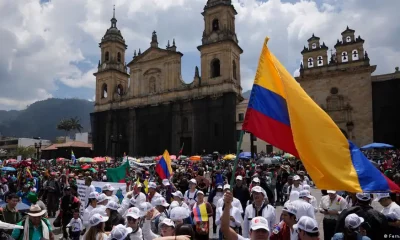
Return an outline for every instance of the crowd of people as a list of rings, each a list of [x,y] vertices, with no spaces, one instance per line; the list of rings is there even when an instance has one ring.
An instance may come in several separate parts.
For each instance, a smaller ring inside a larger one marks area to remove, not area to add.
[[[312,194],[314,188],[312,180],[300,162],[293,159],[281,159],[279,164],[261,164],[254,160],[239,160],[237,170],[233,173],[233,161],[210,159],[196,162],[180,161],[172,165],[174,173],[171,179],[161,179],[155,172],[153,167],[139,167],[131,168],[126,179],[126,195],[117,197],[116,189],[110,184],[104,184],[100,192],[93,184],[96,181],[107,182],[105,167],[96,166],[98,171],[67,170],[66,166],[55,166],[38,173],[33,170],[31,178],[21,177],[10,174],[3,176],[1,192],[7,204],[0,211],[0,221],[21,226],[2,232],[2,238],[28,240],[54,239],[54,228],[62,228],[62,239],[114,240],[195,239],[253,239],[289,240],[324,239],[383,239],[385,235],[400,235],[400,206],[396,203],[398,195],[390,193],[381,193],[377,194],[338,192],[331,190],[322,190],[322,197],[319,202]],[[395,178],[397,174],[387,174],[386,170],[396,171],[398,164],[396,153],[392,152],[380,153],[380,162],[377,167],[382,169],[388,177]],[[84,180],[86,189],[84,200],[78,196],[77,179]],[[24,215],[16,209],[19,201],[29,206],[29,211]],[[374,199],[382,205],[383,211],[376,211],[370,204]],[[323,215],[322,230],[315,217],[318,213]],[[277,210],[278,205],[283,210],[278,216]],[[230,183],[232,176],[235,180],[232,187]],[[49,218],[56,218],[51,225]]]

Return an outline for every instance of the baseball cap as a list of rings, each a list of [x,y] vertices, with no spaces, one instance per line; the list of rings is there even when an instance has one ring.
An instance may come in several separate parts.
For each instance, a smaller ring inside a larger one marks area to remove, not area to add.
[[[132,218],[136,219],[140,218],[140,212],[139,208],[135,207],[132,207],[128,209],[127,212],[126,216],[128,217],[132,217]]]
[[[170,183],[168,179],[163,179],[162,182],[163,185],[166,186],[170,186]]]
[[[96,199],[98,203],[104,202],[105,200],[109,200],[110,198],[106,195],[103,193],[101,195],[100,193]]]
[[[301,190],[299,193],[299,198],[306,197],[307,195],[307,191],[305,190]]]
[[[223,189],[223,186],[221,185],[217,185],[217,189]]]
[[[143,203],[139,204],[138,208],[140,211],[140,216],[142,217],[146,215],[148,211],[149,211],[154,208],[151,203],[147,202],[141,202]]]
[[[120,204],[113,202],[115,201],[109,201],[106,206],[106,208],[114,210],[118,210],[120,206],[118,205]]]
[[[303,187],[304,190],[310,190],[310,186],[306,184],[304,184]]]
[[[185,219],[189,217],[191,213],[187,208],[178,206],[173,208],[172,208],[170,212],[170,219],[173,220],[180,220]],[[172,206],[172,203],[171,204]]]
[[[318,225],[318,223],[313,218],[306,216],[302,216],[297,223],[297,224],[294,225],[293,228],[302,230],[309,233],[315,233],[319,232]]]
[[[289,203],[281,210],[295,215],[297,215],[297,210],[296,206],[290,203]]]
[[[114,226],[110,234],[110,239],[124,240],[132,231],[132,228],[128,227],[123,226],[125,225],[120,224],[115,226]]]
[[[336,194],[336,191],[334,190],[327,190],[327,193],[330,194]]]
[[[112,184],[105,184],[102,189],[102,191],[113,191],[116,189],[110,185]]]
[[[371,200],[371,197],[369,193],[357,193],[356,196],[357,199],[361,201],[367,201]]]
[[[98,213],[94,214],[94,215],[90,217],[89,222],[89,226],[91,226],[92,227],[97,225],[102,222],[106,222],[109,218],[105,216],[103,216]]]
[[[182,192],[181,191],[177,191],[173,193],[172,194],[172,195],[178,197],[182,199],[184,198]]]
[[[189,182],[189,184],[192,183],[197,185],[197,183],[196,179],[192,178]]]
[[[160,197],[156,198],[154,202],[155,206],[158,206],[169,207],[169,205],[164,197]]]
[[[175,227],[175,224],[171,219],[165,218],[160,224],[159,226],[166,225],[172,227],[176,228]]]
[[[223,188],[223,190],[229,190],[230,189],[230,185],[229,184],[225,184]]]
[[[88,198],[91,199],[97,199],[97,198],[99,195],[100,194],[96,192],[92,192],[90,193]]]
[[[256,217],[252,219],[250,225],[251,230],[255,230],[262,229],[269,231],[268,232],[270,231],[269,227],[268,222],[264,217]]]
[[[243,177],[240,175],[239,174],[236,178],[236,180],[243,180]]]
[[[254,186],[251,190],[251,192],[256,192],[263,193],[263,189],[259,186]]]
[[[388,193],[377,193],[375,198],[374,201],[379,201],[384,198],[389,198],[390,196],[390,194]]]
[[[152,182],[151,181],[148,185],[148,188],[151,188],[156,189],[157,187],[156,183]]]
[[[205,195],[203,191],[199,190],[197,193],[198,194],[200,194]]]
[[[253,178],[252,182],[260,183],[260,179],[258,177],[254,177],[256,178]]]
[[[293,179],[294,181],[302,179],[299,177],[301,176],[296,175],[293,177]]]
[[[351,214],[349,214],[345,219],[345,226],[350,228],[353,229],[357,228],[364,222],[364,218],[358,216],[357,214],[353,213]]]

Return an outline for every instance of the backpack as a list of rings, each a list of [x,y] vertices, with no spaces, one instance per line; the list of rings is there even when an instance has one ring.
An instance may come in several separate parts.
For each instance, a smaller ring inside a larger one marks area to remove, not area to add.
[[[189,196],[190,190],[187,190],[187,196],[188,200],[195,200],[193,201],[197,202],[197,196],[198,190],[196,189],[195,193],[193,198],[190,198]]]

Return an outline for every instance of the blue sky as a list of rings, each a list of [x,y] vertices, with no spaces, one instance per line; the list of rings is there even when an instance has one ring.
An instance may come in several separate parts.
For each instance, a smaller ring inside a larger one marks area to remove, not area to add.
[[[201,44],[201,39],[204,23],[200,13],[208,0],[52,0],[25,0],[21,1],[7,1],[0,6],[0,13],[5,21],[0,27],[0,34],[4,43],[0,47],[0,53],[3,57],[0,61],[0,109],[21,109],[33,102],[51,97],[93,99],[95,94],[95,78],[92,74],[96,68],[100,54],[98,43],[110,24],[112,13],[112,5],[116,4],[117,25],[125,39],[128,46],[126,57],[127,61],[131,59],[134,49],[146,50],[149,46],[152,31],[157,30],[160,47],[165,47],[168,40],[176,39],[178,50],[184,54],[182,61],[182,79],[190,83],[193,79],[195,66],[200,66],[200,56],[196,47]],[[365,47],[369,54],[372,64],[378,64],[376,74],[393,72],[395,67],[400,65],[400,46],[397,40],[400,36],[396,9],[400,9],[400,1],[388,0],[383,5],[371,0],[328,0],[306,1],[276,0],[232,0],[238,13],[236,23],[239,42],[244,51],[241,57],[241,76],[243,90],[250,90],[264,36],[270,36],[269,46],[290,72],[295,73],[302,59],[300,52],[313,32],[331,48],[340,36],[340,32],[348,25],[366,40]]]

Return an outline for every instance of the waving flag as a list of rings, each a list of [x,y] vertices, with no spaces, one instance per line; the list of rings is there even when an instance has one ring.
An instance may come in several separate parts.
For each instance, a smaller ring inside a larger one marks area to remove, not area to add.
[[[307,94],[273,54],[269,50],[267,46],[268,38],[266,38],[262,51],[242,130],[250,132],[259,138],[301,159],[306,169],[319,189],[342,190],[352,192],[374,192],[395,190],[400,191],[399,187],[383,175],[378,169],[374,167],[358,148],[348,140],[327,113],[322,110]]]
[[[167,150],[165,150],[165,151],[161,158],[158,162],[155,169],[157,173],[161,179],[169,179],[173,172],[172,169],[171,164],[171,160],[169,154]]]
[[[196,203],[196,207],[194,208],[193,209],[194,218],[195,222],[204,222],[208,221],[208,215],[205,202],[204,204],[203,202],[202,204],[198,205]]]
[[[77,161],[76,162],[76,158],[73,151],[71,149],[71,158],[73,165],[75,165]]]
[[[124,183],[126,182],[126,177],[129,176],[129,162],[126,162],[120,166],[116,168],[108,168],[107,171],[106,175],[109,182],[113,182]]]

